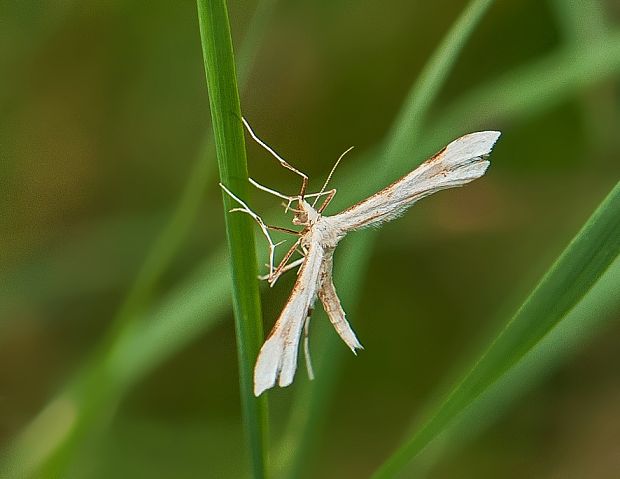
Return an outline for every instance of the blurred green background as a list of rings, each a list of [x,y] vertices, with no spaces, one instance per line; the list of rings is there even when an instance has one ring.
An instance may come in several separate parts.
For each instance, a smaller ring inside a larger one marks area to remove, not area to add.
[[[94,478],[241,477],[246,469],[234,337],[224,252],[224,226],[214,153],[209,141],[210,121],[195,2],[67,2],[3,2],[0,10],[0,447],[9,452],[18,441],[34,457],[45,457],[45,444],[53,444],[76,413],[51,402],[70,387],[92,407],[74,441],[59,452],[61,477]],[[474,129],[502,130],[487,176],[463,189],[441,193],[418,204],[402,218],[382,228],[355,304],[343,305],[366,351],[346,356],[332,395],[315,422],[322,424],[313,447],[308,449],[302,477],[367,477],[396,446],[420,410],[458,378],[519,305],[620,177],[620,4],[613,0],[507,0],[494,3],[468,42],[431,109],[417,157],[431,153],[447,141]],[[467,1],[268,1],[247,48],[250,67],[241,108],[258,133],[289,161],[311,176],[311,189],[318,189],[337,156],[351,144],[356,147],[332,182],[349,196],[365,187],[346,178],[382,142],[420,70]],[[615,320],[591,335],[476,435],[429,465],[423,473],[432,478],[616,478],[620,469],[620,327]],[[309,385],[302,367],[292,387],[269,393],[276,463],[296,446],[286,440],[287,419],[296,391]],[[263,184],[295,194],[298,180],[248,143],[249,173]],[[137,351],[149,333],[130,335],[138,319],[155,326],[155,352],[137,366],[131,357],[106,353],[127,336],[137,342],[122,351]],[[235,49],[239,50],[257,7],[254,2],[230,2],[229,9]],[[261,292],[267,330],[285,302],[293,276]],[[252,207],[284,227],[291,218],[274,214],[279,203],[261,192],[252,192]],[[170,265],[143,264],[164,230],[169,237]],[[311,343],[316,352],[330,330],[323,314],[316,314]],[[196,183],[185,197],[185,220],[167,227],[189,181]],[[106,389],[109,371],[92,374],[98,362],[118,361],[112,391]],[[500,83],[510,95],[503,104],[484,94]],[[39,412],[47,410],[59,421],[41,427]],[[346,206],[340,197],[328,208],[331,214]],[[178,313],[187,319],[156,328]],[[192,298],[205,296],[205,304],[191,310]],[[87,370],[95,380],[80,383]]]

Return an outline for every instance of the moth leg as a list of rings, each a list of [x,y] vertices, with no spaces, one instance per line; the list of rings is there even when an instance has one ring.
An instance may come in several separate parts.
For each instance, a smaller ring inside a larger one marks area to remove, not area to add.
[[[330,194],[331,189],[330,191],[323,191],[319,193],[316,193],[306,194],[305,197],[306,198],[318,197]]]
[[[298,200],[298,197],[293,197],[285,195],[281,193],[276,190],[269,188],[259,183],[252,178],[248,178],[249,182],[259,190],[264,191],[273,195],[279,198],[286,200],[286,203],[282,203],[285,208],[285,212],[288,212],[289,208],[290,210],[298,212],[296,209],[291,208],[291,204],[296,200]],[[327,195],[331,194],[331,191],[323,191],[319,193],[313,193],[305,195],[304,198],[312,198],[314,197],[318,199],[320,196]]]
[[[259,190],[264,191],[273,195],[279,198],[284,199],[291,202],[295,200],[297,198],[289,196],[288,196],[273,189],[267,187],[259,183],[255,180],[252,178],[248,178],[248,181]]]
[[[310,354],[309,343],[309,327],[311,315],[313,311],[312,306],[308,310],[304,326],[304,340],[303,344],[304,350],[305,361],[308,374],[310,380],[314,380],[314,373]]]
[[[282,260],[275,269],[269,276],[268,281],[270,286],[272,287],[280,276],[284,271],[283,271],[286,266],[286,264],[296,250],[301,241],[300,237],[295,243],[287,252]]]
[[[286,233],[294,235],[299,237],[301,235],[300,232],[291,229],[279,227],[278,226],[266,225],[266,227],[270,230],[280,231]],[[281,275],[286,272],[302,264],[305,258],[300,258],[292,263],[288,264],[280,270],[278,275]],[[273,276],[275,272],[265,275],[260,275],[257,277],[261,280],[268,280]],[[276,244],[276,246],[282,243],[282,242]]]
[[[220,187],[234,200],[242,207],[230,209],[230,212],[242,212],[248,214],[256,221],[269,244],[269,274],[272,275],[274,271],[274,266],[275,248],[281,243],[274,243],[269,233],[268,227],[263,221],[261,217],[250,209],[245,202],[244,202],[231,192],[230,190],[220,183]]]
[[[299,196],[303,199],[307,186],[308,180],[308,176],[303,173],[295,168],[287,162],[280,156],[268,145],[256,135],[245,118],[242,117],[242,121],[252,139],[271,154],[275,158],[276,158],[283,167],[286,168],[300,176],[302,179],[302,185]]]
[[[282,268],[281,272],[280,270],[280,275],[281,275],[301,265],[302,265],[305,260],[305,258],[298,258],[300,259],[296,260]],[[269,279],[269,275],[262,275],[258,277],[261,280],[267,280]]]
[[[286,214],[289,210],[295,213],[299,213],[303,212],[303,210],[294,208],[291,205],[292,203],[296,198],[292,200],[289,200],[286,204],[282,203],[282,204],[285,208],[285,212]]]
[[[270,225],[266,225],[266,227],[270,230],[278,231],[290,234],[297,236],[299,236],[302,234],[298,231],[297,231],[287,228],[276,226]]]
[[[282,203],[282,204],[285,208],[285,213],[289,211],[290,210],[297,213],[301,212],[303,210],[296,209],[291,207],[291,205],[295,200],[299,200],[299,196],[294,198],[289,198],[286,203]],[[305,199],[314,197],[317,199],[321,196],[330,194],[330,192],[321,191],[323,192],[307,194],[301,199]],[[316,203],[316,199],[312,206],[314,207]]]
[[[336,189],[333,189],[326,192],[327,196],[322,204],[318,209],[317,211],[320,215],[322,213],[332,200],[334,197],[337,191]]]

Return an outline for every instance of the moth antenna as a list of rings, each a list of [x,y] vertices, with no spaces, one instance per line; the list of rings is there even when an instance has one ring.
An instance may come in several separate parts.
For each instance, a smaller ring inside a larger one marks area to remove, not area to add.
[[[245,118],[241,117],[242,121],[250,136],[253,140],[266,150],[285,168],[286,168],[300,176],[302,179],[302,185],[300,193],[301,200],[303,200],[307,185],[308,181],[308,176],[301,172],[291,165],[286,161],[279,155],[268,145],[256,135]]]
[[[350,146],[347,150],[343,152],[335,163],[330,172],[324,184],[316,198],[313,203],[312,205],[313,209],[316,205],[320,196],[324,193],[327,186],[331,178],[337,167],[345,155],[351,151],[354,147],[355,146]]]

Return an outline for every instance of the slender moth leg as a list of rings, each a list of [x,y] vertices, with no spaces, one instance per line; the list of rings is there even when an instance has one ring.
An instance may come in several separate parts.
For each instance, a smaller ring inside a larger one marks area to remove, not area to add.
[[[317,193],[313,193],[305,195],[305,198],[319,197],[325,195],[327,195],[331,192],[329,191],[322,191],[324,192]]]
[[[280,272],[280,276],[281,275],[303,264],[305,260],[305,257],[302,257],[285,266]],[[269,275],[262,275],[258,277],[261,280],[267,280],[269,279]]]
[[[242,117],[242,121],[252,139],[258,143],[262,147],[270,153],[273,157],[277,159],[284,168],[286,168],[302,177],[302,185],[301,190],[299,195],[302,200],[305,194],[307,186],[308,180],[308,176],[303,173],[295,168],[287,162],[280,156],[268,145],[256,135],[245,118]]]
[[[289,209],[295,210],[290,207],[291,203],[296,200],[299,200],[300,197],[291,197],[283,194],[277,191],[267,187],[259,183],[252,178],[248,178],[249,182],[258,189],[264,191],[277,197],[288,201],[284,204],[286,213]],[[331,191],[326,192],[322,190],[321,192],[308,194],[301,197],[302,199],[306,198],[310,198],[314,197],[318,199],[320,197],[324,195],[330,195]]]
[[[270,225],[266,225],[267,228],[271,230],[278,231],[290,234],[297,236],[300,236],[301,234],[300,232],[290,229],[282,227]]]
[[[252,178],[248,178],[248,181],[254,186],[258,189],[264,191],[273,195],[279,198],[284,199],[291,202],[295,200],[295,197],[291,197],[283,194],[277,191],[267,187],[259,183],[255,180]]]
[[[334,197],[337,191],[336,189],[332,189],[332,190],[327,191],[327,196],[322,204],[318,209],[317,211],[320,215],[322,213],[332,200]]]
[[[301,241],[300,237],[291,248],[287,252],[282,260],[278,265],[273,273],[270,273],[270,277],[268,279],[269,285],[272,287],[275,283],[281,274],[282,274],[287,262],[294,253],[297,247]]]
[[[287,266],[282,269],[281,273],[284,273],[290,270],[302,265],[306,259],[303,257],[297,260],[293,261],[293,262],[288,264]]]
[[[242,207],[229,210],[232,212],[236,211],[245,213],[251,216],[256,221],[269,244],[269,271],[270,277],[274,272],[274,265],[275,249],[277,245],[282,243],[274,243],[269,234],[268,226],[263,222],[262,218],[250,209],[245,202],[244,202],[230,191],[230,190],[220,183],[221,188],[234,200]]]
[[[304,340],[303,344],[306,366],[308,374],[310,380],[314,380],[314,373],[310,354],[309,343],[309,329],[310,319],[313,311],[312,307],[308,309],[307,314],[305,321],[304,328]]]

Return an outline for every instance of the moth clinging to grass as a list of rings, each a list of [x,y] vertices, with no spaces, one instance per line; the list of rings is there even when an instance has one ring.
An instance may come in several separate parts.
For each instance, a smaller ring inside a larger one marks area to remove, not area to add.
[[[258,396],[276,384],[282,387],[291,385],[296,370],[299,345],[303,331],[306,362],[309,375],[313,377],[308,348],[308,327],[313,306],[318,296],[332,324],[341,338],[354,353],[362,346],[347,320],[332,281],[333,253],[339,241],[350,231],[380,224],[398,217],[415,202],[440,190],[461,186],[482,176],[489,165],[487,158],[500,135],[498,131],[485,131],[468,134],[453,141],[410,173],[368,198],[333,216],[322,215],[336,193],[336,189],[326,190],[327,185],[337,165],[348,150],[338,159],[319,193],[307,194],[308,177],[285,161],[270,147],[254,134],[248,123],[243,119],[250,136],[279,161],[281,165],[302,177],[301,190],[297,196],[287,196],[263,186],[250,179],[255,186],[286,200],[286,208],[295,212],[291,223],[301,227],[301,231],[269,226],[242,201],[222,184],[222,188],[241,206],[233,210],[247,213],[258,223],[269,244],[269,274],[265,277],[272,286],[284,272],[299,267],[295,284],[288,300],[267,339],[260,350],[254,370],[254,394]],[[293,234],[299,237],[278,265],[274,268],[274,254],[276,246],[269,235],[270,228]],[[289,262],[296,251],[302,252],[302,258]],[[316,205],[322,197],[321,205]]]

